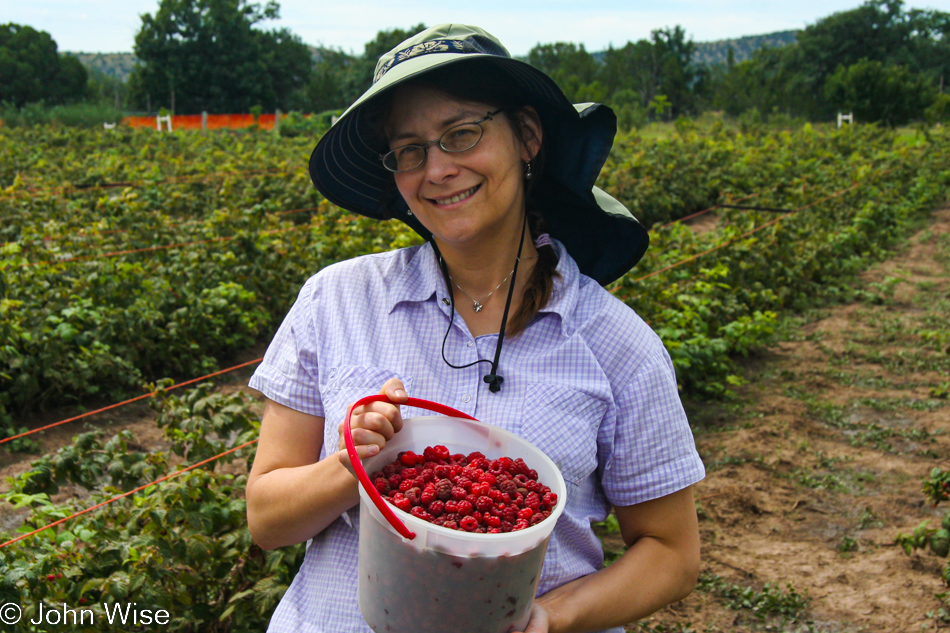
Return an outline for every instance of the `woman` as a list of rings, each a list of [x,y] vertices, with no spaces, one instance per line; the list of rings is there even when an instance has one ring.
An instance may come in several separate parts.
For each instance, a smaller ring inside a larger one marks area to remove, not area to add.
[[[568,485],[567,506],[551,537],[528,632],[614,630],[689,594],[699,569],[699,537],[691,486],[705,475],[678,397],[671,361],[657,337],[635,313],[601,288],[630,269],[646,250],[647,234],[621,205],[593,186],[616,131],[613,113],[601,105],[575,109],[546,75],[510,57],[494,37],[472,26],[444,25],[424,30],[380,59],[373,85],[335,124],[314,150],[309,167],[316,186],[332,203],[373,218],[400,218],[428,240],[424,246],[357,258],[325,268],[307,282],[250,383],[267,396],[258,451],[247,486],[248,521],[254,539],[269,549],[311,539],[304,564],[272,618],[270,631],[368,631],[356,604],[358,492],[339,433],[348,404],[379,390],[397,404],[412,396],[440,402],[525,437],[556,461]],[[402,427],[402,418],[426,413],[376,402],[353,411],[353,437],[361,457],[373,456]],[[604,570],[602,548],[589,523],[604,519],[614,507],[628,551]]]

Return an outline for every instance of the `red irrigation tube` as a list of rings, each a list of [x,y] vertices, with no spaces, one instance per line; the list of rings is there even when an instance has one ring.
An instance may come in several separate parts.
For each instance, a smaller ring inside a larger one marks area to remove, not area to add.
[[[72,519],[100,508],[154,485],[164,482],[193,469],[256,443],[259,439],[255,439],[217,455],[160,478],[154,481],[119,495],[64,518],[0,544],[0,549],[66,522]]]
[[[12,436],[6,438],[0,439],[0,444],[43,431],[109,410],[123,406],[155,395],[158,391],[154,391],[139,396],[92,411],[87,412],[58,422]],[[259,358],[238,365],[168,387],[165,391],[169,391],[198,382],[261,362],[264,358]]]

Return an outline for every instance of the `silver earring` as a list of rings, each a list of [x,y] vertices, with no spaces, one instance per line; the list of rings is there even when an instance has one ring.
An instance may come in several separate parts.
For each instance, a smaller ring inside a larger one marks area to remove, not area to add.
[[[407,208],[405,211],[406,215],[411,216],[413,216],[411,209]]]
[[[524,176],[526,180],[530,180],[532,177],[531,160],[527,161],[525,167]]]

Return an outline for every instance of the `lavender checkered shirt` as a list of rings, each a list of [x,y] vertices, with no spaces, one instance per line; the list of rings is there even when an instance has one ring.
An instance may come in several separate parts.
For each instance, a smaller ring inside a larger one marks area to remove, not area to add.
[[[447,290],[430,244],[361,257],[327,267],[307,281],[249,384],[271,399],[301,412],[326,417],[322,458],[338,450],[337,428],[351,402],[378,391],[386,380],[398,376],[411,396],[439,402],[518,434],[539,447],[559,465],[567,486],[567,505],[550,539],[537,595],[602,568],[602,546],[589,524],[606,518],[612,505],[631,505],[673,493],[702,479],[705,473],[678,395],[672,364],[659,338],[633,311],[582,273],[558,241],[559,274],[552,300],[520,337],[505,340],[498,372],[505,379],[501,391],[492,394],[482,379],[491,366],[487,363],[454,370],[442,361],[440,351],[450,316]],[[370,633],[357,605],[358,505],[344,514],[310,542],[303,565],[275,612],[268,631],[295,633]],[[445,346],[446,359],[457,365],[493,357],[497,335],[471,336],[463,319],[456,317]],[[403,407],[403,417],[432,414],[412,407]]]

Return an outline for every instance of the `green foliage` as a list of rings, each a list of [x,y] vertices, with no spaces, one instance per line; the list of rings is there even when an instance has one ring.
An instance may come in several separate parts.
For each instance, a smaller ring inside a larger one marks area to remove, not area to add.
[[[82,98],[86,93],[87,72],[80,62],[72,57],[58,55],[56,43],[48,33],[36,30],[29,26],[8,23],[0,25],[0,104],[8,103],[18,108],[30,103],[41,102],[56,104]]]
[[[697,587],[699,591],[710,593],[721,599],[728,608],[739,611],[748,611],[758,619],[763,621],[778,618],[784,623],[793,623],[805,619],[809,601],[808,597],[798,592],[788,583],[784,591],[776,584],[766,583],[761,590],[728,582],[715,573],[705,573],[700,575]]]
[[[950,14],[933,10],[905,10],[901,0],[868,0],[857,8],[827,16],[799,32],[795,43],[785,47],[760,49],[748,60],[737,63],[728,62],[713,69],[704,90],[711,104],[735,117],[755,106],[760,112],[780,111],[814,120],[832,120],[838,108],[853,107],[858,118],[867,121],[888,121],[893,124],[924,117],[925,110],[933,101],[942,77],[950,76]]]
[[[213,462],[64,523],[0,550],[0,601],[22,604],[24,616],[12,632],[31,630],[26,623],[36,617],[39,603],[66,604],[76,609],[89,608],[96,613],[97,630],[130,630],[118,624],[102,629],[107,620],[102,604],[133,603],[170,612],[168,630],[181,632],[262,630],[303,559],[303,545],[265,552],[253,545],[247,527],[243,492],[246,477],[215,473]],[[88,506],[151,481],[167,471],[168,455],[163,452],[145,452],[124,431],[102,445],[93,433],[77,436],[72,445],[33,463],[31,470],[10,481],[13,489],[0,497],[3,501],[30,511],[20,532],[32,531],[74,512],[75,505],[57,506],[48,501],[58,482],[80,486],[92,492],[81,504]],[[176,398],[161,392],[152,403],[175,451],[196,460],[210,451],[234,447],[258,432],[253,400],[241,394],[216,394],[205,384]],[[250,460],[254,452],[244,448],[228,458]]]
[[[864,59],[848,67],[842,65],[827,79],[824,88],[826,98],[835,107],[844,112],[852,111],[857,120],[865,122],[881,122],[889,126],[903,125],[916,118],[934,101],[933,88],[924,77],[899,66],[886,66],[881,62]]]
[[[950,500],[950,470],[945,471],[939,468],[934,468],[931,472],[929,478],[925,479],[923,486],[923,492],[933,506],[935,507],[940,503],[944,501]]]
[[[25,127],[45,125],[54,125],[71,127],[94,128],[102,129],[104,123],[116,123],[122,120],[123,113],[108,103],[93,103],[83,102],[66,105],[47,106],[41,103],[33,103],[17,108],[9,104],[0,108],[0,119],[6,127]]]
[[[293,109],[293,93],[302,89],[310,78],[312,64],[309,48],[287,29],[263,30],[253,27],[260,22],[279,18],[279,3],[270,0],[263,6],[244,0],[161,0],[156,13],[142,15],[142,25],[136,36],[134,50],[140,64],[133,69],[129,84],[132,100],[143,107],[148,102],[167,105],[171,111],[179,113],[220,112],[247,112],[256,104],[268,111]]]

